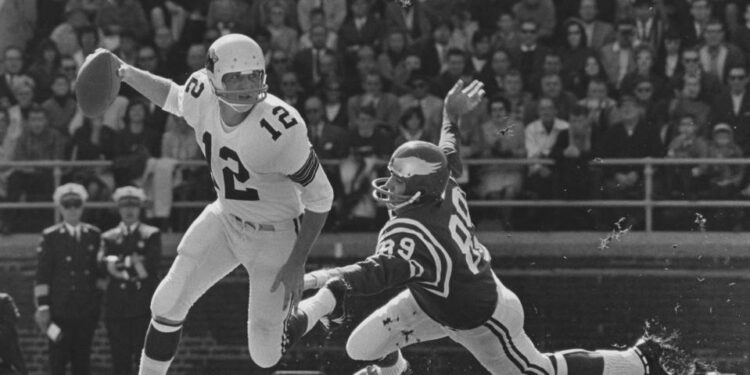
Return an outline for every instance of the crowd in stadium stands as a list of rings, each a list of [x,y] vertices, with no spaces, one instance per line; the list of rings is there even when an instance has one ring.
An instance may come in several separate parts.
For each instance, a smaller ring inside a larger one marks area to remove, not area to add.
[[[184,229],[188,214],[173,214],[172,200],[206,200],[212,198],[207,167],[176,166],[176,161],[202,158],[189,125],[146,101],[124,84],[120,95],[102,118],[84,118],[77,109],[73,92],[77,71],[86,56],[100,46],[114,51],[122,60],[183,84],[190,73],[203,67],[207,46],[219,36],[234,31],[252,36],[266,52],[268,90],[297,108],[306,120],[311,141],[321,159],[339,159],[341,163],[324,167],[335,186],[336,204],[328,229],[347,230],[375,229],[386,213],[370,198],[370,179],[385,172],[381,163],[399,143],[418,139],[435,141],[440,133],[442,98],[457,79],[481,79],[485,85],[487,100],[462,120],[462,151],[464,158],[552,158],[555,165],[483,165],[470,168],[461,179],[472,199],[642,199],[644,192],[643,166],[589,167],[593,158],[730,158],[750,156],[750,95],[746,95],[750,54],[750,1],[742,0],[411,0],[412,7],[402,8],[400,1],[372,0],[4,0],[0,7],[0,160],[112,160],[112,168],[80,168],[63,171],[63,181],[83,182],[94,200],[107,201],[114,187],[132,184],[144,187],[155,204],[148,215],[166,228]],[[742,199],[750,196],[750,184],[742,166],[697,165],[657,168],[654,199]],[[642,209],[495,209],[477,210],[478,220],[493,219],[505,228],[538,229],[595,228],[627,215],[637,228],[642,222]],[[5,201],[49,201],[54,184],[51,169],[7,168],[0,170],[0,198]],[[716,226],[736,230],[743,212],[736,210],[716,210]],[[4,212],[2,229],[9,232],[24,212]],[[664,223],[686,215],[678,210],[663,210]],[[112,221],[107,211],[92,211],[93,222]],[[27,221],[52,215],[31,215]]]

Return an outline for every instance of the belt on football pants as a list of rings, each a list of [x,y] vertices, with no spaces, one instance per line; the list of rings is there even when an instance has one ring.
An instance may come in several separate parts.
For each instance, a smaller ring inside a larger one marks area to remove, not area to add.
[[[244,220],[238,216],[231,214],[230,216],[237,222],[243,226],[247,226],[257,231],[277,231],[294,230],[296,234],[299,232],[300,222],[302,215],[291,220],[279,223],[274,224],[260,223],[255,223],[250,221]]]

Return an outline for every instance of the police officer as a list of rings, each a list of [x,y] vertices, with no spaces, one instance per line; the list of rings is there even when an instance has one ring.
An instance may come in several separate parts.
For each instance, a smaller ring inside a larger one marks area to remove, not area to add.
[[[101,297],[97,257],[101,239],[99,228],[80,221],[84,204],[88,197],[85,188],[79,184],[69,183],[59,187],[54,192],[53,199],[62,215],[63,221],[44,230],[41,242],[38,249],[38,265],[34,291],[37,307],[35,318],[38,327],[49,336],[50,368],[53,375],[66,374],[66,366],[70,362],[73,375],[90,375],[90,356],[93,334],[98,321]]]
[[[108,274],[109,280],[105,295],[105,309],[106,323],[112,354],[115,375],[128,375],[133,373],[133,364],[137,364],[144,344],[145,336],[150,320],[150,300],[158,284],[157,271],[161,254],[161,239],[159,230],[155,227],[144,224],[139,221],[142,207],[146,199],[143,189],[130,186],[115,189],[113,199],[117,204],[121,220],[119,225],[103,234],[100,259]]]
[[[28,373],[20,347],[16,325],[20,315],[12,297],[8,294],[4,293],[0,293],[0,375],[13,374],[27,375]]]

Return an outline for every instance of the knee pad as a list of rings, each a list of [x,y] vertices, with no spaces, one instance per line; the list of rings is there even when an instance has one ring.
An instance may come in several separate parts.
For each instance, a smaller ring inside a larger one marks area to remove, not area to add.
[[[178,255],[168,273],[158,286],[152,298],[150,305],[152,316],[164,318],[170,321],[180,321],[184,320],[187,311],[182,312],[175,309],[178,304],[188,277],[197,266],[197,261],[190,256]]]

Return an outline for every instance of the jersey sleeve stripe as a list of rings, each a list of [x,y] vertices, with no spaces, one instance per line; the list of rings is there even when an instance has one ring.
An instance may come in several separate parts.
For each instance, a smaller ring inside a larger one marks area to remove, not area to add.
[[[419,239],[424,243],[435,263],[436,279],[432,281],[422,283],[429,288],[428,290],[442,297],[447,297],[449,293],[449,284],[452,273],[452,259],[447,251],[425,226],[416,220],[404,218],[398,218],[390,221],[384,228],[380,237],[379,241],[393,234],[401,232],[410,232],[418,235]]]
[[[305,163],[298,171],[288,177],[293,181],[303,186],[306,186],[312,182],[315,176],[320,165],[319,161],[316,154],[312,148]]]

